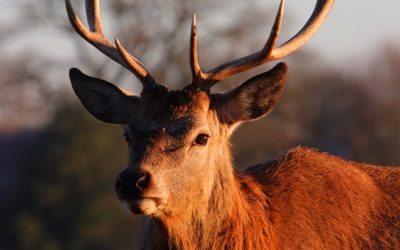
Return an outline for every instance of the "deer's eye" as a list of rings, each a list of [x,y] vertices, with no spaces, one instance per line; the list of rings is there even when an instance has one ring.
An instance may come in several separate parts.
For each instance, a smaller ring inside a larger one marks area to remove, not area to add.
[[[125,132],[122,136],[128,144],[129,146],[131,143],[131,141],[128,134],[126,133]]]
[[[205,134],[201,134],[199,135],[198,135],[196,139],[194,144],[197,145],[206,145],[208,141],[209,136]]]

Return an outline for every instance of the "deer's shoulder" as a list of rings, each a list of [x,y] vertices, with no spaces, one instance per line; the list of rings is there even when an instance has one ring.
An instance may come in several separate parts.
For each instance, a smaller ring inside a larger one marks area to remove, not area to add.
[[[276,159],[246,169],[246,174],[250,175],[260,184],[269,201],[271,214],[270,219],[279,233],[276,235],[283,241],[290,242],[291,246],[302,246],[305,242],[295,242],[299,239],[304,239],[303,235],[317,235],[325,240],[325,244],[336,245],[335,241],[338,237],[346,240],[342,243],[347,246],[361,246],[365,244],[377,244],[377,246],[392,246],[400,243],[396,240],[399,231],[395,230],[385,234],[380,228],[399,228],[400,224],[398,215],[400,211],[400,168],[383,167],[353,162],[310,148],[298,147],[283,154]],[[348,237],[347,232],[356,226],[362,229],[359,233],[364,242],[354,242]],[[319,232],[329,232],[320,236]],[[376,221],[372,227],[370,221]],[[379,242],[373,242],[376,236]],[[321,244],[314,248],[323,248]],[[334,234],[328,233],[332,231],[336,232]]]
[[[288,151],[283,153],[275,159],[266,161],[257,165],[249,167],[245,172],[250,175],[256,176],[270,174],[276,174],[280,172],[307,171],[319,171],[323,172],[325,168],[329,168],[336,167],[343,165],[349,164],[349,162],[336,156],[331,155],[327,153],[311,148],[298,146]]]
[[[354,186],[363,187],[368,186],[375,189],[375,176],[381,175],[385,170],[384,168],[350,161],[341,158],[315,149],[304,147],[296,147],[282,154],[277,158],[246,169],[245,173],[252,176],[265,187],[269,186],[274,187],[281,186],[285,188],[296,188],[300,190],[310,189],[314,190],[323,189],[329,189],[336,188],[342,190],[347,187],[354,191]]]

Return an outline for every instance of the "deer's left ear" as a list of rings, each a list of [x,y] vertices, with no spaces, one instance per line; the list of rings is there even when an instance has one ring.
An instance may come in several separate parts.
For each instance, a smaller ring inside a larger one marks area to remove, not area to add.
[[[230,125],[240,122],[257,119],[269,113],[280,97],[287,77],[287,65],[284,63],[280,63],[268,72],[256,76],[248,80],[238,87],[226,93],[213,95],[213,101],[217,110],[220,121]]]

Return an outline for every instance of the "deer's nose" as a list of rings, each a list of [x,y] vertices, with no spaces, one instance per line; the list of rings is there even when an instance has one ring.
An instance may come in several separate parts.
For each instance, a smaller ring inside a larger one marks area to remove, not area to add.
[[[140,198],[141,193],[148,187],[150,182],[151,178],[150,174],[146,173],[132,173],[127,171],[123,171],[118,177],[115,184],[116,192],[119,198],[125,200],[131,200],[136,198]]]

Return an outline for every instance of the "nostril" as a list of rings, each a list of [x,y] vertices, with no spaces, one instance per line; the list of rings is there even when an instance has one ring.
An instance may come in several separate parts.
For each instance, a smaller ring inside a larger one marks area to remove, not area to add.
[[[141,190],[143,190],[149,185],[150,179],[150,175],[148,174],[144,174],[140,176],[136,182],[136,187]]]

